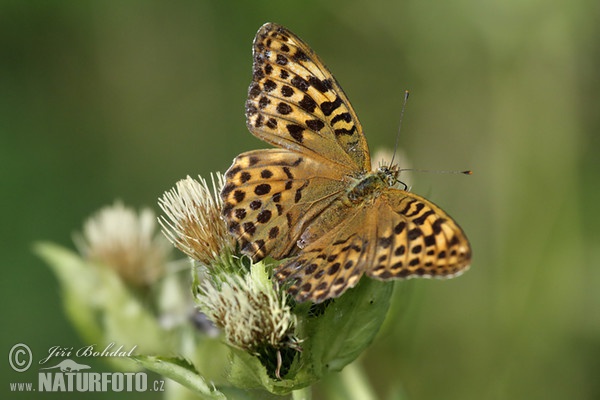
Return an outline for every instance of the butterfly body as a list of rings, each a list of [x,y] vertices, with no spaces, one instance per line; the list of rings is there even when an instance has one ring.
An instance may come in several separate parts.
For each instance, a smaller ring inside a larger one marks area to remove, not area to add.
[[[368,174],[358,181],[355,185],[350,187],[346,197],[352,204],[359,204],[371,200],[379,194],[380,194],[381,190],[389,186],[389,180],[390,176],[388,172],[384,170],[380,170]]]
[[[290,31],[276,24],[265,24],[257,33],[254,43],[253,81],[250,85],[246,107],[247,125],[253,134],[277,148],[240,153],[226,174],[226,184],[221,193],[224,203],[223,216],[231,233],[237,238],[242,250],[256,261],[268,256],[284,260],[274,272],[278,280],[289,284],[288,290],[300,301],[310,300],[317,302],[336,297],[355,285],[363,275],[382,280],[418,277],[450,277],[460,274],[470,265],[471,249],[463,230],[440,208],[422,197],[398,188],[398,166],[384,166],[372,172],[368,146],[359,121],[346,96],[333,77],[310,47]]]

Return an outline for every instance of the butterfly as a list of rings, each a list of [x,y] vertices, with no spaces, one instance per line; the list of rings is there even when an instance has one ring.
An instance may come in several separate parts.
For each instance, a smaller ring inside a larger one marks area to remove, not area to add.
[[[313,50],[303,40],[282,26],[269,22],[259,29],[253,43],[253,78],[249,87],[246,108],[247,126],[251,133],[276,148],[245,152],[237,156],[225,175],[226,179],[221,195],[223,202],[222,215],[231,234],[235,236],[243,253],[258,261],[267,256],[282,261],[273,274],[299,302],[310,301],[317,303],[337,297],[356,284],[363,275],[380,280],[421,277],[451,278],[463,272],[470,266],[471,248],[465,233],[450,216],[429,200],[401,188],[398,180],[399,168],[395,165],[383,166],[372,172],[368,145],[358,118],[341,87]]]

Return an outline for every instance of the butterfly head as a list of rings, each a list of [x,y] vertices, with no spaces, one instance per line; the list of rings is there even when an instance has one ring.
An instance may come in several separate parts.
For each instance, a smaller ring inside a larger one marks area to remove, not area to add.
[[[388,186],[392,187],[398,184],[404,186],[404,190],[406,190],[407,186],[406,184],[399,180],[400,169],[399,169],[397,164],[392,165],[382,165],[378,167],[377,174],[382,181],[386,182]]]

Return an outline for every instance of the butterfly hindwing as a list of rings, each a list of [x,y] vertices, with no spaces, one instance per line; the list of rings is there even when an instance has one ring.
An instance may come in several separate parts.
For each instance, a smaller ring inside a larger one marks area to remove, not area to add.
[[[370,215],[362,210],[352,210],[339,224],[322,236],[308,245],[296,256],[280,264],[275,271],[275,276],[280,282],[290,282],[288,291],[295,296],[296,300],[301,302],[309,300],[318,303],[330,298],[337,297],[350,288],[356,285],[367,267],[372,247],[369,242],[373,225],[369,221]]]
[[[334,228],[328,230],[301,250],[299,255],[281,264],[274,275],[281,281],[291,281],[289,290],[300,301],[310,300],[317,303],[333,297],[337,297],[355,285],[364,273],[378,280],[421,278],[446,278],[459,275],[468,268],[470,261],[470,246],[461,228],[444,212],[428,200],[402,190],[390,188],[385,190],[374,202],[361,208],[347,210]],[[309,225],[305,232],[311,232],[315,228]],[[329,207],[335,211],[336,204]],[[323,218],[332,219],[329,214]]]
[[[378,199],[374,206],[377,214],[375,252],[366,273],[370,277],[382,280],[397,278],[407,279],[416,277],[437,278],[447,278],[459,275],[467,269],[470,263],[471,253],[469,243],[461,228],[442,210],[434,204],[420,196],[394,188],[388,188]]]
[[[296,242],[299,238],[306,223],[315,219],[317,215],[339,196],[345,186],[334,169],[323,170],[322,164],[307,156],[284,149],[269,149],[252,151],[240,154],[226,173],[226,184],[221,193],[224,204],[223,215],[230,231],[240,242],[241,250],[256,261],[268,254],[275,258],[282,258],[297,250]]]

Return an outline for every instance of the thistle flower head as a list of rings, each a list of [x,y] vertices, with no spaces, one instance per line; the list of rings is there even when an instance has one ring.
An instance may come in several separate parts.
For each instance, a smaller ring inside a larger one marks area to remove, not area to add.
[[[232,250],[235,246],[233,238],[228,234],[225,223],[221,218],[222,202],[219,195],[224,183],[224,176],[217,172],[216,179],[212,174],[212,192],[206,180],[200,177],[198,181],[188,177],[176,183],[176,187],[165,193],[158,203],[167,217],[161,216],[159,221],[167,238],[180,250],[189,256],[205,265],[209,265],[220,259],[220,255],[225,251]]]
[[[286,303],[286,297],[285,293],[275,290],[261,265],[255,264],[251,273],[244,276],[234,275],[228,275],[222,276],[222,280],[207,279],[197,286],[196,300],[201,311],[205,313],[216,326],[223,330],[226,340],[230,345],[256,354],[263,346],[270,346],[275,349],[288,348],[300,349],[298,345],[300,341],[293,336],[296,326],[296,317]],[[256,272],[262,268],[263,272]]]
[[[146,287],[153,283],[163,274],[170,249],[165,239],[156,233],[156,218],[154,212],[149,209],[142,209],[138,214],[132,209],[124,206],[121,202],[117,201],[114,205],[103,208],[85,222],[82,234],[75,235],[75,241],[84,257],[114,269],[124,281],[133,286],[140,287]]]

